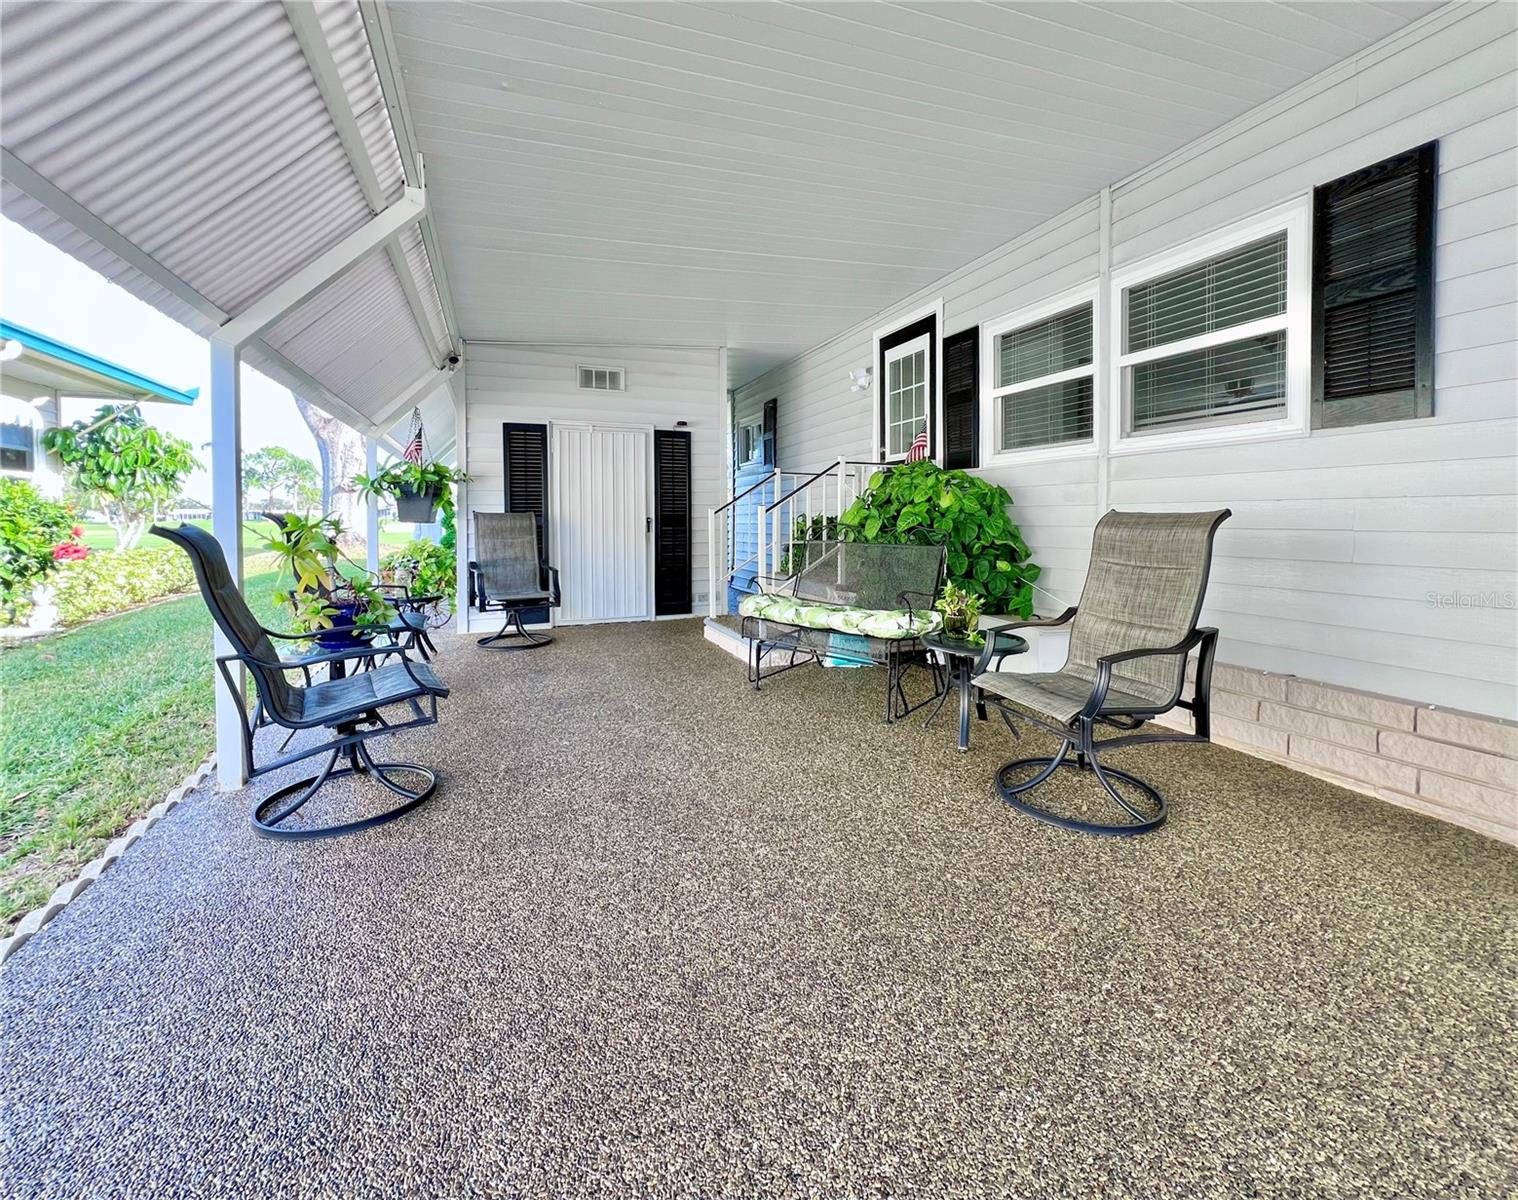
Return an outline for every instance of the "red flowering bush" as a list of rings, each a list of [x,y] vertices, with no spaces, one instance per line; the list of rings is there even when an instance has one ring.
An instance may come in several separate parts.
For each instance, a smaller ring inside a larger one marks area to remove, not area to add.
[[[86,558],[90,549],[78,541],[83,535],[83,527],[76,524],[70,529],[69,540],[55,546],[52,551],[52,556],[55,562],[67,562],[80,561]]]

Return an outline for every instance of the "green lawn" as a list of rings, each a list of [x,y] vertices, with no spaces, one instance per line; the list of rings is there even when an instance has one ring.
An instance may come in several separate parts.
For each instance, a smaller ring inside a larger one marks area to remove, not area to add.
[[[102,522],[84,522],[81,540],[85,545],[93,549],[112,549],[115,545],[115,536],[110,526]],[[413,525],[388,522],[381,524],[380,543],[382,552],[407,544],[413,539]],[[250,550],[256,548],[259,540],[274,526],[259,522],[245,524],[245,544]],[[210,521],[196,521],[192,523],[209,529]],[[153,544],[157,540],[144,537],[144,544]]]
[[[211,619],[199,595],[164,601],[0,654],[0,936],[99,853],[103,846],[161,798],[214,749],[214,706]],[[289,628],[276,613],[271,594],[276,578],[265,558],[250,563],[246,590],[255,613],[272,628]]]

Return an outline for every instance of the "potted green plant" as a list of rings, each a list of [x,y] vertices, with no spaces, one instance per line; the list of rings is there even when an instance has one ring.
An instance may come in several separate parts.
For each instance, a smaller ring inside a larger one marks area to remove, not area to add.
[[[914,463],[897,465],[874,475],[865,491],[838,520],[838,533],[844,541],[937,543],[946,547],[947,580],[983,600],[991,612],[1011,614],[1026,619],[1033,613],[1032,585],[1041,573],[1010,514],[1011,497],[1004,488],[960,470],[944,470],[928,459]]]
[[[433,521],[439,506],[451,512],[452,504],[451,484],[467,480],[467,474],[460,469],[435,462],[425,464],[402,461],[391,465],[372,477],[360,474],[354,477],[354,483],[361,494],[394,497],[398,518],[403,521],[425,523]]]
[[[341,524],[333,515],[309,519],[287,513],[274,519],[278,531],[265,539],[264,548],[278,558],[279,572],[273,600],[291,611],[297,628],[326,649],[348,648],[366,641],[363,630],[385,628],[396,614],[381,590],[363,574],[345,574],[339,569]]]
[[[934,606],[942,617],[942,630],[945,638],[979,644],[984,640],[978,628],[983,606],[982,598],[949,581]]]

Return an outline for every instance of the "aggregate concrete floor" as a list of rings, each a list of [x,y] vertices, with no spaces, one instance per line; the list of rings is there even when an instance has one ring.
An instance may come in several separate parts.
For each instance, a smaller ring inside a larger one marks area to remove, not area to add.
[[[437,797],[395,825],[336,841],[291,845],[255,839],[246,823],[247,797],[199,793],[177,808],[0,971],[0,1194],[31,1198],[160,1197],[1499,1197],[1518,1184],[1514,1054],[1518,855],[1497,843],[1219,747],[1150,747],[1119,758],[1172,796],[1170,825],[1140,840],[1096,840],[1032,822],[1000,804],[990,782],[1010,743],[999,725],[976,725],[972,753],[956,754],[951,722],[878,724],[879,672],[796,670],[755,695],[695,621],[564,630],[549,649],[504,655],[449,638],[439,670],[454,688],[439,728],[398,736],[389,754],[435,764],[443,780]]]

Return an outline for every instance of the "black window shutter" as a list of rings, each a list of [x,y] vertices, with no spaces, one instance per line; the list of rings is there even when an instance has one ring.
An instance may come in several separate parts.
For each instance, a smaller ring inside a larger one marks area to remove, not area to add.
[[[1437,143],[1430,143],[1316,188],[1314,203],[1313,311],[1313,426],[1331,427],[1432,415],[1433,405],[1434,347],[1434,276]]]
[[[537,518],[538,549],[540,561],[549,562],[547,539],[548,451],[548,430],[545,424],[519,423],[504,423],[503,428],[504,512],[532,512]],[[529,623],[546,623],[549,619],[548,609],[544,608],[523,611],[523,621]]]
[[[944,467],[951,469],[974,469],[978,464],[979,417],[978,388],[978,327],[971,327],[946,337],[943,343],[943,380],[945,447]]]
[[[778,398],[773,398],[765,402],[763,409],[763,429],[762,462],[766,465],[775,465],[777,461],[776,444],[778,421]]]
[[[689,431],[654,430],[656,511],[655,520],[655,615],[685,614],[692,612],[691,510],[691,444]]]

